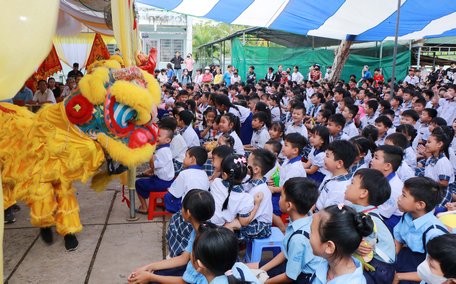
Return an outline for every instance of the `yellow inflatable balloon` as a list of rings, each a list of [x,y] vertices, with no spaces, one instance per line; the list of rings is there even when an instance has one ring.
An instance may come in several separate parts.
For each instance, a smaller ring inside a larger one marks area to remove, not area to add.
[[[52,45],[52,38],[55,33],[59,7],[59,0],[0,0],[0,42],[3,42],[0,46],[0,100],[12,98],[46,57],[49,53]]]

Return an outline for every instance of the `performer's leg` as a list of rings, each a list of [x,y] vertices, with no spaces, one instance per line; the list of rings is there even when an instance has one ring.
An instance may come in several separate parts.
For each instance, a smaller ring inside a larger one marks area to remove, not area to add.
[[[74,234],[80,232],[82,229],[82,225],[80,221],[79,213],[79,209],[78,202],[75,195],[75,191],[70,182],[67,184],[62,184],[56,185],[55,189],[57,202],[57,211],[55,217],[57,233],[61,235]]]
[[[57,203],[55,199],[54,188],[51,183],[42,183],[35,190],[31,190],[27,200],[27,204],[29,205],[30,209],[31,224],[37,227],[44,228],[53,226],[55,223],[54,217],[54,213],[57,207]]]

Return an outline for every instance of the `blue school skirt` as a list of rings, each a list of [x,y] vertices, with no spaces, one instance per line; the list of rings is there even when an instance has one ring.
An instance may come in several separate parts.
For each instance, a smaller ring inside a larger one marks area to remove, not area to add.
[[[403,247],[398,253],[395,265],[396,272],[400,273],[403,272],[416,272],[417,270],[418,265],[423,262],[426,258],[426,254],[424,253],[420,253],[411,251],[408,247]],[[418,284],[421,282],[409,281],[401,281],[398,283],[403,284]]]
[[[253,134],[252,121],[252,113],[250,113],[250,114],[246,120],[242,123],[240,130],[240,138],[243,144],[244,145],[248,145],[251,143],[251,139]]]
[[[260,239],[264,238],[268,238],[271,234],[271,228],[272,224],[270,223],[260,222],[257,220],[253,220],[248,226],[242,227],[241,227],[239,235],[239,239],[244,240]]]
[[[273,207],[273,214],[277,216],[281,216],[282,214],[282,213],[279,206],[280,195],[282,194],[278,193],[273,193],[271,198]]]
[[[268,276],[271,278],[286,272],[286,269],[287,261],[284,261],[284,262],[277,266],[267,271]],[[305,284],[310,284],[312,279],[313,274],[309,274],[303,273],[301,271],[301,273],[295,281],[294,281],[290,283]],[[266,261],[262,261],[259,263],[259,267],[261,267],[270,261],[270,260]]]
[[[165,191],[170,187],[173,182],[173,179],[169,181],[162,180],[155,175],[152,176],[147,178],[143,178],[136,180],[135,185],[137,194],[145,199],[149,198],[150,192],[161,192]]]
[[[388,284],[392,283],[395,275],[395,268],[394,263],[389,264],[378,260],[374,258],[368,263],[371,265],[375,268],[375,271],[368,271],[364,270],[363,273],[366,279],[367,284]]]

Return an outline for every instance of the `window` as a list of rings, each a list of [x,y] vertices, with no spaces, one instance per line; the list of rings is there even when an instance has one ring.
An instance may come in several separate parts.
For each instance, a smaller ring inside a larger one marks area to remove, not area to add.
[[[158,42],[159,41],[147,38],[144,39],[143,40],[143,48],[144,48],[143,52],[147,55],[148,55],[152,47],[157,49]]]
[[[109,52],[111,55],[115,54],[115,50],[117,47],[117,45],[115,44],[107,44],[107,48]]]
[[[160,42],[160,61],[163,62],[169,62],[172,58],[177,50],[178,51],[182,54],[183,52],[183,40],[179,39],[161,39]]]

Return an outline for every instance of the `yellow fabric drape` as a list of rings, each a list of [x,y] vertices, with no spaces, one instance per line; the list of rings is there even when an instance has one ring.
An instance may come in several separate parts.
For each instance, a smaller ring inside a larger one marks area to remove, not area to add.
[[[134,1],[120,0],[112,0],[111,5],[113,28],[115,37],[122,54],[125,66],[130,66],[135,65],[135,47],[137,47],[136,33],[133,30],[133,12],[132,6]]]

